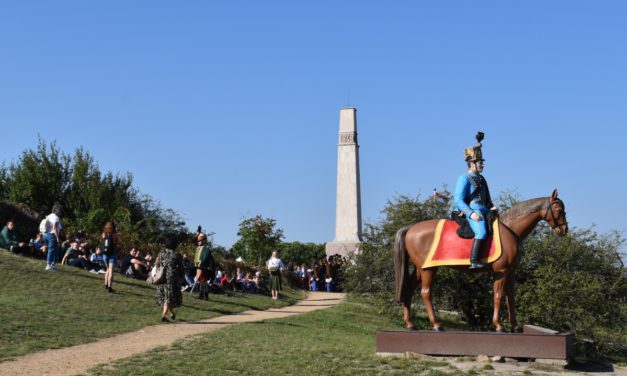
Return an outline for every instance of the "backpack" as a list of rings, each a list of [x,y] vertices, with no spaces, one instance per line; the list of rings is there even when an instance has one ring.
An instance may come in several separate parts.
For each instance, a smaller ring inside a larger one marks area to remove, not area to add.
[[[103,253],[108,256],[113,254],[115,251],[115,247],[112,235],[110,234],[106,234],[104,240]]]
[[[39,227],[39,232],[43,234],[44,233],[48,232],[48,231],[50,228],[50,222],[46,219],[48,218],[45,218],[40,222]]]

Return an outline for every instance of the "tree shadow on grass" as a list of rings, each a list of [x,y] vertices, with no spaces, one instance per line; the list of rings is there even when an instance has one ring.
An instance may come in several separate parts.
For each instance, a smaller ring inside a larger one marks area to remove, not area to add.
[[[104,279],[104,274],[98,274],[90,273],[86,270],[74,267],[74,270],[70,269],[60,268],[54,273],[60,273],[72,276],[73,277],[78,277],[102,282]],[[133,281],[144,282],[139,279],[129,279],[129,278],[119,274],[114,275],[113,284],[117,284],[139,288],[153,290],[156,288],[152,285],[139,283],[133,283],[129,281]],[[76,273],[77,270],[80,273]]]

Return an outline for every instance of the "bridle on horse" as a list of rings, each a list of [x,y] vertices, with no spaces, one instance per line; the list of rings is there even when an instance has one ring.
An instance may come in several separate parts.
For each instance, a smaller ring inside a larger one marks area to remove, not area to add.
[[[545,214],[543,219],[548,223],[552,230],[554,230],[559,227],[568,225],[568,223],[565,216],[566,216],[565,207],[561,199],[557,198],[553,200],[548,201],[546,209]],[[561,206],[562,210],[560,216],[556,218],[554,213],[552,207],[556,202]],[[553,225],[548,221],[549,213],[550,213],[551,218]],[[564,219],[562,223],[558,223],[560,219]]]

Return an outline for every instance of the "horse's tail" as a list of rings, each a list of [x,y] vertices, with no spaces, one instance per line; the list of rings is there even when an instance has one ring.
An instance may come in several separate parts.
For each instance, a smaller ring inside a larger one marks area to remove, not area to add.
[[[395,282],[396,292],[395,296],[398,303],[403,303],[407,283],[409,276],[408,254],[405,242],[405,236],[411,226],[411,224],[400,229],[396,232],[394,246],[394,260]]]

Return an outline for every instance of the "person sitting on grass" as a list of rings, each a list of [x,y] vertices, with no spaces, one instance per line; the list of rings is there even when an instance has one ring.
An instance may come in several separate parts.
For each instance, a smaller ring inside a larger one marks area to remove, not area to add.
[[[69,242],[69,245],[65,251],[64,255],[61,261],[62,266],[63,265],[70,265],[74,266],[77,261],[78,257],[78,246],[77,241],[73,240]]]
[[[89,262],[83,251],[79,247],[78,241],[76,239],[72,239],[62,259],[61,264],[64,265],[69,265],[83,268],[87,270],[91,270],[91,262]]]
[[[214,280],[214,284],[219,285],[221,285],[221,281],[224,274],[222,270],[218,269],[215,274]]]
[[[92,253],[90,257],[90,261],[92,265],[92,270],[94,270],[99,273],[103,274],[106,273],[106,267],[104,259],[104,255],[102,254],[102,250],[100,246],[96,247],[94,253]]]
[[[225,271],[220,282],[220,286],[222,286],[224,291],[228,290],[232,290],[237,291],[236,287],[235,278],[236,277],[233,277],[229,279],[228,276],[227,272]]]
[[[146,280],[148,275],[148,268],[146,263],[141,254],[141,252],[139,249],[135,249],[135,251],[130,262],[134,270],[134,272],[138,279]]]
[[[146,265],[146,268],[149,272],[154,266],[153,256],[152,252],[148,251],[144,257],[144,261]]]
[[[13,220],[9,220],[5,226],[0,233],[0,247],[8,250],[13,253],[20,254],[28,254],[28,248],[26,243],[18,241],[17,235],[14,229],[14,224]]]
[[[184,276],[186,284],[182,289],[182,291],[187,291],[192,288],[194,284],[195,268],[192,263],[187,252],[184,252],[182,258],[184,272]]]
[[[141,257],[140,253],[139,248],[133,247],[130,252],[125,258],[123,264],[123,269],[127,277],[135,278],[144,280],[147,278],[148,270],[144,260]]]
[[[38,257],[44,257],[45,259],[46,251],[46,247],[45,243],[43,239],[43,234],[41,233],[37,233],[34,240],[32,241],[31,246],[33,254],[33,256]]]
[[[262,276],[262,274],[260,268],[257,265],[255,273],[252,279],[252,283],[253,281],[255,291],[258,292],[261,290]]]
[[[256,284],[250,272],[247,272],[245,276],[244,283],[244,290],[245,292],[249,292],[251,291],[256,293],[257,292],[256,288]]]
[[[79,242],[79,262],[84,269],[91,271],[93,268],[93,266],[90,260],[91,252],[91,250],[89,246],[86,242],[80,241]]]

